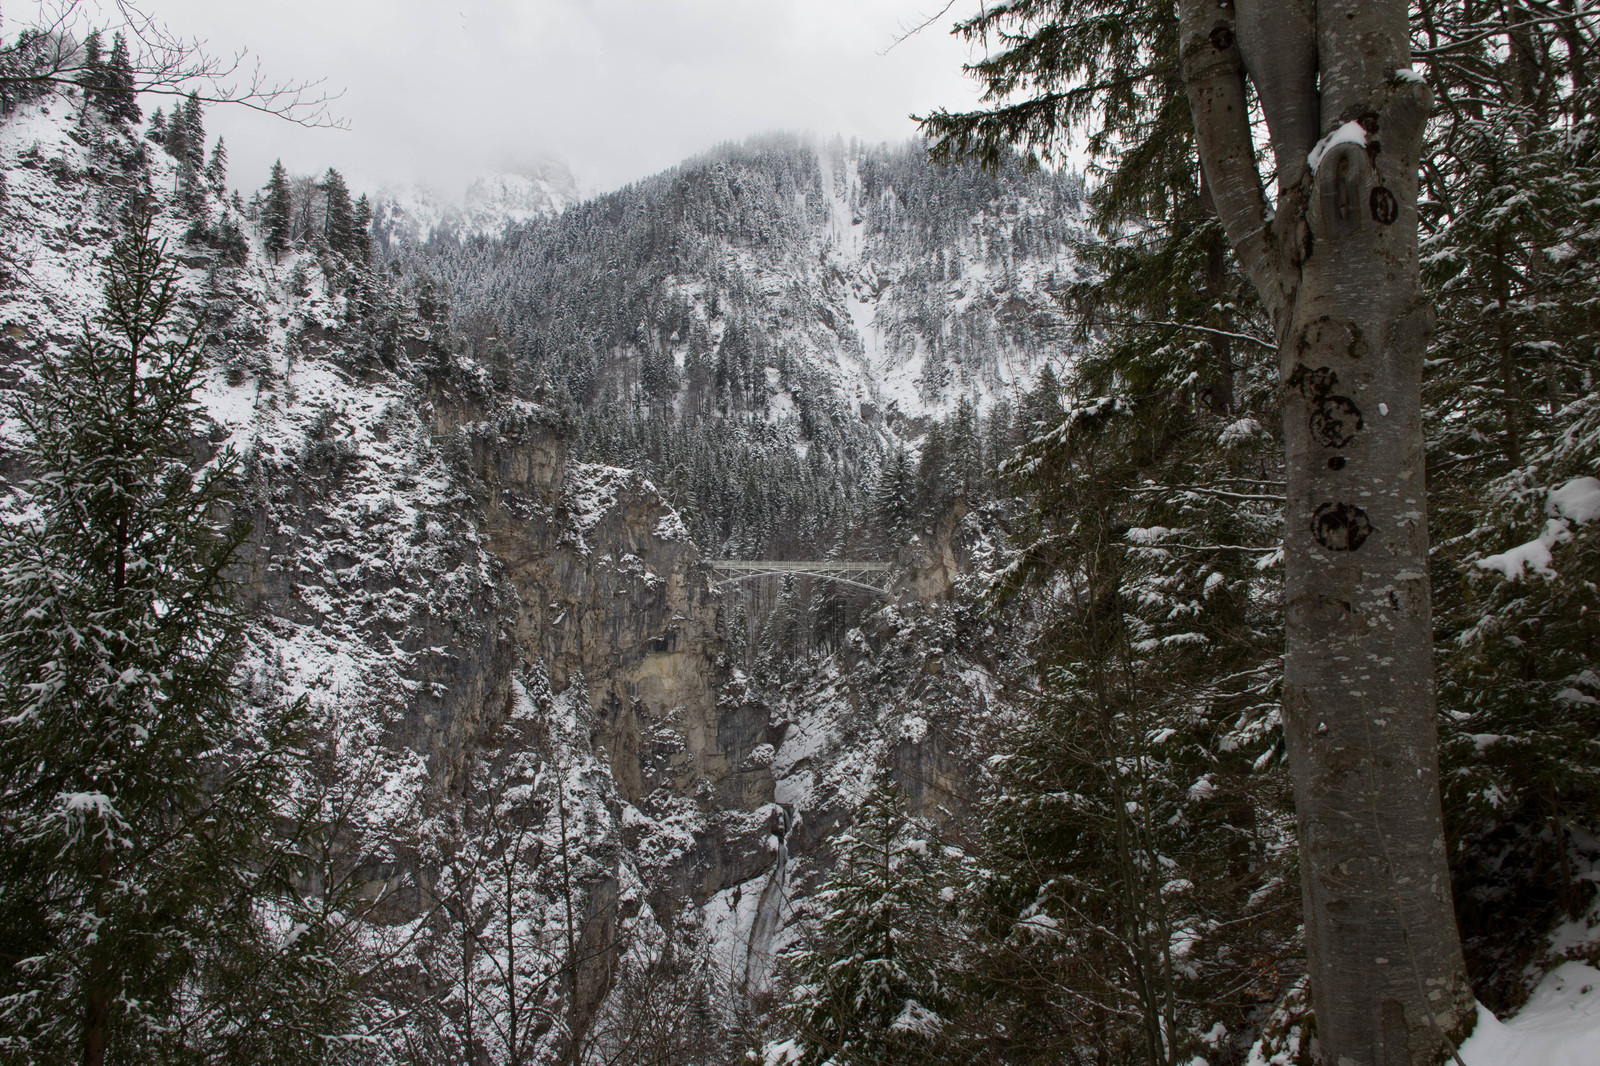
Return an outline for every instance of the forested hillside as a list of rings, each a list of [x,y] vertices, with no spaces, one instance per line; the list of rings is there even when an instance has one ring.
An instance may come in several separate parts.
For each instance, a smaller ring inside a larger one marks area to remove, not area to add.
[[[925,142],[885,145],[774,135],[726,145],[587,200],[561,163],[477,179],[460,205],[428,193],[352,190],[337,168],[234,174],[199,90],[132,35],[63,23],[0,41],[0,1064],[279,1063],[499,1066],[1036,1066],[1306,1066],[1323,1061],[1352,994],[1329,999],[1328,929],[1354,954],[1374,927],[1398,927],[1403,951],[1360,959],[1369,981],[1439,1005],[1418,1018],[1397,993],[1365,1022],[1375,1066],[1572,1066],[1592,1056],[1600,1009],[1600,113],[1594,13],[1566,4],[1415,3],[1411,67],[1385,68],[1383,109],[1429,92],[1418,188],[1376,179],[1403,145],[1392,111],[1350,112],[1307,132],[1258,87],[1230,174],[1277,208],[1231,213],[1190,102],[1199,64],[1238,60],[1237,85],[1288,54],[1238,44],[1263,5],[1017,0],[957,27],[995,47],[976,74],[987,109],[924,118]],[[1369,788],[1333,829],[1306,812],[1304,792],[1394,777],[1431,783],[1435,752],[1393,724],[1409,715],[1436,744],[1443,827],[1419,881]],[[1284,310],[1324,263],[1416,224],[1388,267],[1417,291],[1375,331],[1331,323],[1357,278],[1298,319]],[[1401,893],[1421,893],[1459,934],[1450,975],[1425,977]],[[1314,704],[1291,659],[1310,632],[1354,678],[1337,703]],[[1417,668],[1357,648],[1426,617]],[[1427,553],[1380,582],[1370,558],[1401,540]],[[1416,442],[1416,476],[1357,481]],[[1089,178],[1062,165],[1067,134],[1087,139]],[[1391,707],[1363,690],[1404,683],[1422,695]],[[1420,400],[1386,384],[1398,364],[1421,378]],[[836,564],[752,573],[728,562]]]
[[[979,410],[994,424],[990,437],[1008,443],[1013,410],[1042,367],[1069,358],[1077,343],[1055,296],[1085,275],[1082,189],[1077,177],[1009,165],[998,170],[931,167],[918,146],[874,147],[774,138],[731,146],[493,239],[470,239],[442,229],[430,241],[397,249],[408,270],[437,278],[448,293],[453,319],[503,379],[544,383],[571,400],[580,417],[579,447],[589,457],[643,469],[683,513],[698,544],[711,554],[804,558],[844,549],[893,554],[893,541],[862,532],[880,518],[872,494],[885,459],[901,447],[915,450],[931,425],[940,421],[970,471],[986,467]],[[897,502],[930,523],[951,494],[942,486],[924,488],[941,498]]]

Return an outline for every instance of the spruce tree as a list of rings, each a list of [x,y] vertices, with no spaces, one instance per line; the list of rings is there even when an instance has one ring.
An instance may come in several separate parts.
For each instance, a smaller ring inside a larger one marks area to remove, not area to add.
[[[1437,581],[1443,783],[1456,903],[1468,966],[1479,1000],[1497,1013],[1516,1007],[1542,963],[1550,930],[1585,913],[1596,893],[1586,874],[1600,849],[1593,835],[1600,803],[1592,700],[1600,693],[1600,622],[1592,605],[1600,564],[1595,517],[1572,505],[1575,491],[1600,468],[1595,381],[1600,280],[1593,268],[1600,235],[1600,124],[1588,58],[1596,53],[1595,29],[1579,22],[1548,33],[1510,19],[1461,50],[1430,63],[1430,80],[1444,104],[1432,129],[1431,202],[1422,249],[1425,277],[1435,287],[1440,327],[1425,379],[1436,544],[1432,565]],[[1503,552],[1520,544],[1533,551],[1527,565]],[[1457,26],[1469,12],[1450,4],[1443,10]]]
[[[226,183],[227,155],[223,139],[219,136],[215,144],[205,171],[205,177],[207,185],[220,195],[223,191]]]
[[[1021,1062],[1075,1055],[1086,1061],[1184,1062],[1219,1020],[1244,1055],[1282,977],[1258,967],[1261,959],[1281,957],[1295,942],[1294,894],[1284,890],[1283,848],[1290,838],[1274,706],[1279,591],[1275,572],[1256,565],[1274,555],[1279,533],[1276,503],[1266,486],[1248,482],[1271,458],[1270,442],[1254,436],[1232,442],[1232,419],[1191,393],[1184,404],[1173,401],[1195,377],[1189,355],[1167,342],[1149,348],[1134,336],[1092,348],[1025,399],[1033,436],[1001,470],[1007,486],[1026,501],[1014,521],[1016,548],[997,585],[1031,585],[1035,630],[1027,650],[1040,672],[1036,693],[1018,701],[993,764],[993,789],[980,804],[979,890],[971,905],[975,1008],[962,1016],[973,1037]],[[1258,360],[1239,379],[1238,397],[1256,411],[1275,397],[1272,369]],[[1198,483],[1230,486],[1214,493],[1188,490]]]
[[[102,94],[106,87],[107,75],[100,30],[94,29],[87,36],[84,43],[84,57],[77,80],[84,92],[86,105],[92,103],[104,111],[106,102]]]
[[[892,447],[885,458],[874,489],[872,502],[873,516],[878,525],[878,532],[886,547],[893,548],[913,531],[917,521],[915,468],[905,450],[897,445]]]
[[[945,941],[937,880],[940,866],[926,827],[906,816],[900,792],[886,778],[875,784],[858,809],[851,830],[839,839],[839,865],[810,903],[820,911],[815,927],[783,961],[793,993],[785,1012],[796,1033],[797,1066],[921,1066],[936,1059],[950,993],[937,963]]]
[[[1108,182],[1160,205],[1169,191],[1143,175],[1166,175],[1127,149],[1181,154],[1204,179],[1204,202],[1216,212],[1232,253],[1272,322],[1283,382],[1285,634],[1283,717],[1296,788],[1308,958],[1321,1055],[1329,1061],[1431,1063],[1442,1058],[1476,1018],[1449,896],[1438,776],[1429,553],[1420,385],[1435,310],[1422,288],[1418,260],[1419,172],[1432,95],[1412,66],[1410,5],[1120,0],[1026,0],[984,10],[956,27],[967,39],[1005,42],[971,70],[985,83],[987,111],[929,116],[923,123],[939,154],[993,158],[1012,144],[1054,154],[1075,125],[1090,125],[1090,151],[1113,165]],[[1275,174],[1263,173],[1254,108],[1260,108]],[[1175,134],[1162,143],[1144,139],[1163,125]],[[1227,407],[1226,388],[1217,388],[1212,402]]]
[[[227,484],[237,465],[231,449],[197,466],[193,442],[203,434],[195,393],[203,367],[199,325],[178,319],[178,278],[153,234],[150,214],[134,216],[110,253],[102,309],[69,352],[43,361],[37,385],[15,412],[26,433],[28,515],[0,532],[0,1034],[0,1058],[8,1062],[164,1062],[194,1035],[184,1031],[179,1012],[196,998],[178,991],[202,955],[248,914],[268,864],[262,851],[287,773],[282,736],[267,736],[259,756],[240,743],[244,723],[231,684],[243,621],[228,572],[248,527],[231,520]]]
[[[265,250],[272,256],[275,263],[279,261],[283,253],[288,248],[293,204],[287,175],[280,158],[273,164],[266,190],[266,196],[261,218],[261,224]]]
[[[137,103],[136,89],[128,47],[124,34],[119,31],[114,36],[113,47],[106,65],[105,84],[106,114],[114,120],[132,123],[142,119],[142,113]]]
[[[341,254],[350,255],[354,232],[353,209],[346,184],[337,170],[329,168],[322,184],[325,197],[325,208],[323,234],[329,248]]]
[[[181,169],[189,155],[188,140],[188,130],[183,107],[177,104],[174,108],[163,129],[163,135],[160,142],[168,155],[178,162]]]
[[[352,216],[350,245],[347,255],[354,260],[364,263],[370,258],[371,230],[373,219],[372,207],[367,195],[363,193],[355,203]]]
[[[192,91],[185,99],[181,112],[181,126],[183,130],[183,152],[182,161],[186,162],[191,169],[197,172],[201,170],[205,161],[204,141],[205,137],[202,108],[197,91]]]

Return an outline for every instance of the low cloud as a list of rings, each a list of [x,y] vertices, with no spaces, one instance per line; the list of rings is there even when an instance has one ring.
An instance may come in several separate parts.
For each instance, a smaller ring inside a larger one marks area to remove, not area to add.
[[[273,5],[220,3],[213,0],[152,0],[150,10],[177,32],[204,38],[215,53],[248,48],[274,78],[326,78],[329,89],[345,92],[334,108],[352,127],[347,131],[307,130],[235,108],[213,108],[207,126],[228,139],[233,184],[248,189],[261,184],[274,157],[301,173],[337,166],[359,187],[417,180],[455,194],[475,172],[534,167],[552,155],[567,161],[586,193],[616,187],[724,141],[778,129],[895,142],[915,135],[911,112],[972,106],[977,94],[959,69],[969,54],[947,31],[956,9],[896,45],[896,36],[939,10],[936,0],[596,0],[281,0]]]

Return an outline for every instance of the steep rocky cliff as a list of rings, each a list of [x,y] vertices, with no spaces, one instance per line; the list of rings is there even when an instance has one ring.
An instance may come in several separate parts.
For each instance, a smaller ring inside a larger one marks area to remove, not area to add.
[[[972,787],[969,750],[978,721],[965,712],[993,698],[989,666],[956,647],[979,623],[946,601],[983,538],[959,511],[906,550],[891,607],[874,608],[837,653],[750,674],[732,665],[718,628],[719,594],[679,515],[639,473],[573,458],[574,412],[550,392],[516,395],[452,336],[429,301],[390,276],[313,244],[274,260],[258,248],[255,223],[213,190],[199,212],[179,206],[175,162],[136,134],[49,96],[0,120],[6,280],[0,298],[5,387],[24,390],[38,358],[69,343],[98,301],[100,263],[130,198],[151,200],[182,272],[184,313],[204,319],[210,369],[201,394],[213,428],[195,447],[202,462],[231,449],[242,457],[240,499],[255,525],[237,570],[251,614],[239,682],[257,711],[304,699],[317,755],[302,785],[332,826],[316,886],[363,900],[364,951],[394,974],[391,992],[445,1058],[452,1027],[486,1003],[528,1003],[545,1021],[527,1031],[529,1054],[565,1055],[641,1010],[661,1010],[661,983],[635,979],[665,958],[694,957],[697,986],[751,994],[765,984],[792,897],[829,861],[829,842],[878,768],[892,767],[920,812],[954,818]],[[495,933],[519,949],[500,976],[486,973],[471,941]],[[236,225],[251,246],[231,256],[209,236]],[[2,442],[10,453],[17,428],[6,422]]]

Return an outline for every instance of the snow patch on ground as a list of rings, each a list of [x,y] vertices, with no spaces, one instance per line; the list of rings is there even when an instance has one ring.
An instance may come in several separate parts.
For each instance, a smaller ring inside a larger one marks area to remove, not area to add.
[[[1600,1058],[1600,969],[1575,961],[1563,964],[1544,978],[1523,1008],[1514,1017],[1502,1022],[1480,1004],[1475,1032],[1460,1048],[1460,1055],[1466,1066],[1593,1066]]]

